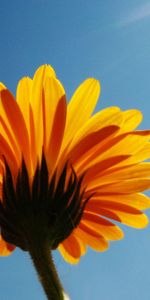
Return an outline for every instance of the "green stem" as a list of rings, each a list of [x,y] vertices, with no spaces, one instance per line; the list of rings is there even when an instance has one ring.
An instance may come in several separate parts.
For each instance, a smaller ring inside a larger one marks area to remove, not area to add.
[[[50,248],[40,242],[36,245],[32,243],[32,245],[30,242],[30,246],[28,250],[32,259],[37,272],[38,276],[46,295],[47,295],[47,299],[52,300],[64,300],[63,291],[63,289],[58,276],[53,260],[52,255],[49,249]]]

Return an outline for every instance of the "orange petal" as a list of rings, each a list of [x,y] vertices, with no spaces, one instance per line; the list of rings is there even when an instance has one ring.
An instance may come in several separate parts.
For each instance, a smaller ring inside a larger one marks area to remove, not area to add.
[[[72,234],[67,238],[67,239],[60,244],[58,248],[62,255],[64,259],[68,262],[73,264],[78,263],[81,255],[81,251],[80,244],[77,238]]]
[[[7,115],[4,109],[3,104],[1,100],[1,99],[0,100],[0,131],[3,136],[5,140],[12,150],[13,151],[15,152],[16,156],[18,159],[19,160],[21,159],[21,155],[20,151],[19,146],[14,133],[10,123],[7,117]],[[0,85],[0,92],[2,91],[3,90],[7,90],[6,87]],[[1,93],[0,93],[0,97],[1,98]]]
[[[2,199],[2,177],[1,175],[0,182],[0,202]]]
[[[53,168],[57,159],[60,149],[63,138],[65,126],[66,116],[66,98],[64,97],[62,97],[59,102],[57,107],[53,123],[52,131],[48,149],[47,154],[49,156],[48,161],[51,169]]]
[[[15,154],[12,150],[8,144],[5,140],[3,136],[0,133],[0,154],[1,158],[2,158],[6,157],[5,158],[7,162],[8,163],[12,173],[13,173],[13,176],[16,172],[17,174],[18,169],[19,165],[18,167],[18,162],[15,156]]]
[[[88,226],[82,223],[82,220],[79,225],[75,230],[74,232],[84,243],[88,245],[92,248],[97,251],[104,251],[108,249],[108,242],[96,231]]]
[[[2,90],[1,93],[1,100],[3,107],[4,110],[6,114],[11,127],[14,133],[18,143],[20,147],[21,153],[22,153],[27,166],[29,171],[31,168],[30,151],[29,142],[29,138],[25,122],[23,116],[17,103],[14,99],[11,93],[7,90]]]
[[[12,252],[16,247],[8,243],[3,240],[1,234],[0,236],[0,255],[3,256],[7,256],[11,254]]]
[[[17,162],[21,161],[21,154],[18,143],[17,142],[13,132],[12,131],[11,127],[10,129],[10,124],[8,124],[8,119],[7,122],[7,126],[5,122],[6,121],[5,116],[4,119],[0,116],[0,132],[3,137],[4,138],[6,142],[14,153],[16,158],[19,161]],[[5,121],[3,120],[5,119]]]

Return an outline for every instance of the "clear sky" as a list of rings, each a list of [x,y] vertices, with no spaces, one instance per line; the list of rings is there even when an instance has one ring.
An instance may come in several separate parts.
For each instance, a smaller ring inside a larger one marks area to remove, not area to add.
[[[102,92],[98,106],[98,110],[104,107],[118,105],[123,109],[138,108],[144,113],[144,119],[141,128],[150,128],[150,122],[149,118],[150,106],[150,1],[146,0],[77,0],[73,1],[69,0],[6,0],[0,2],[0,79],[15,93],[17,82],[24,75],[32,76],[35,70],[39,65],[47,63],[52,65],[66,88],[68,99],[81,81],[88,77],[94,76],[101,81]],[[89,249],[86,255],[77,266],[71,266],[65,263],[58,253],[54,253],[55,259],[62,281],[72,300],[149,300],[150,296],[150,226],[146,229],[140,231],[122,226],[126,232],[124,240],[112,243],[109,250],[104,253],[98,253]],[[17,249],[9,258],[0,258],[0,300],[45,300],[43,292],[37,280],[35,272],[27,254]]]

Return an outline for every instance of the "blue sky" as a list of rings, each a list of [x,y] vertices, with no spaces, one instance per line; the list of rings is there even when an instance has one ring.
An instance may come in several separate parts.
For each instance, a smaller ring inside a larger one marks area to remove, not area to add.
[[[18,0],[10,1],[6,0],[0,3],[0,79],[15,93],[17,82],[24,75],[32,76],[36,68],[43,63],[49,63],[55,68],[58,76],[66,88],[68,99],[81,81],[88,77],[94,76],[101,81],[102,92],[97,110],[104,107],[118,105],[123,109],[138,108],[143,112],[144,118],[141,128],[150,128],[149,114],[150,108],[150,86],[149,82],[150,74],[150,1],[132,0],[121,1],[117,0],[92,0],[78,0],[74,1],[66,0],[29,0]],[[100,254],[90,250],[77,266],[71,266],[65,263],[58,253],[53,254],[63,283],[70,296],[71,300],[121,300],[149,300],[150,288],[150,226],[142,231],[126,228],[122,226],[125,232],[124,240],[112,243],[108,251]],[[27,254],[17,249],[14,254],[7,258],[0,258],[0,300],[23,300],[27,299],[38,300],[45,300],[43,292],[37,280],[35,272]]]

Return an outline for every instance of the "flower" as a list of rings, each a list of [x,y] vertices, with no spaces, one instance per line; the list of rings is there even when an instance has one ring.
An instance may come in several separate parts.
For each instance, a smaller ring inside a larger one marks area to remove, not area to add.
[[[76,91],[67,106],[65,91],[61,83],[56,77],[55,71],[50,66],[44,65],[39,68],[34,75],[33,80],[26,76],[20,80],[17,88],[16,101],[11,93],[4,85],[0,83],[0,211],[0,226],[1,230],[0,243],[0,255],[9,255],[17,246],[28,251],[30,236],[29,231],[34,231],[42,241],[47,240],[52,250],[58,248],[65,260],[71,263],[77,263],[82,255],[86,253],[87,245],[98,251],[103,251],[107,249],[111,240],[118,240],[123,238],[123,233],[115,221],[137,228],[144,228],[148,223],[148,217],[141,211],[150,207],[149,197],[141,193],[150,187],[150,163],[144,161],[150,157],[150,130],[135,130],[142,120],[142,115],[140,111],[134,110],[121,111],[119,107],[110,107],[102,110],[92,115],[99,97],[100,89],[99,82],[92,78],[85,80]]]

